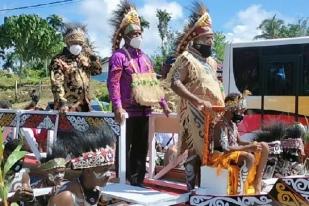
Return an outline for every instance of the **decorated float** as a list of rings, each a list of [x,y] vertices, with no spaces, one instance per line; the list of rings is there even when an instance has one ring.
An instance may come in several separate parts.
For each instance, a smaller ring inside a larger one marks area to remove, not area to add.
[[[30,128],[44,129],[48,130],[47,145],[47,153],[49,147],[59,130],[77,130],[85,132],[91,127],[99,127],[103,124],[108,124],[118,138],[119,149],[119,181],[115,183],[111,183],[102,189],[102,192],[107,198],[125,201],[129,205],[175,205],[179,204],[200,205],[282,205],[309,205],[309,193],[308,162],[304,147],[304,138],[293,136],[285,136],[278,140],[269,143],[271,153],[264,177],[264,189],[262,194],[258,195],[245,195],[241,192],[234,195],[227,195],[228,179],[228,170],[224,170],[218,175],[217,169],[209,166],[207,160],[209,153],[211,153],[210,142],[213,140],[205,138],[204,153],[205,154],[203,162],[200,187],[188,194],[184,182],[183,168],[180,166],[187,155],[173,156],[167,160],[165,166],[156,165],[156,156],[157,158],[155,133],[178,133],[179,129],[177,114],[173,114],[168,118],[159,113],[155,113],[150,116],[149,133],[149,157],[148,176],[145,182],[145,188],[136,187],[126,184],[125,173],[126,168],[124,147],[125,145],[125,130],[126,124],[119,125],[114,121],[114,117],[112,113],[97,112],[83,113],[72,113],[60,114],[54,111],[0,110],[0,127],[13,128],[15,139],[19,136],[23,136],[33,152],[26,154],[25,164],[31,168],[31,172],[35,173],[39,161],[44,154],[38,150],[28,130]],[[52,188],[44,188],[42,189],[34,189],[34,195],[40,196],[48,194]],[[210,128],[205,127],[206,136]],[[14,194],[8,193],[9,196]]]

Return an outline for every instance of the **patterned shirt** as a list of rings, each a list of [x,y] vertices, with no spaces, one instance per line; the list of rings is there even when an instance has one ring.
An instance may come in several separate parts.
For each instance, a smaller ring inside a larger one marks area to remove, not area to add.
[[[223,152],[224,151],[229,151],[228,147],[234,147],[239,145],[238,143],[238,139],[239,135],[237,125],[234,123],[229,123],[223,120],[220,120],[215,128],[214,143],[214,148],[215,150]]]
[[[151,108],[137,104],[133,97],[132,92],[131,83],[132,85],[132,74],[134,73],[133,64],[137,71],[138,72],[143,73],[148,72],[152,70],[152,65],[150,59],[142,51],[135,49],[131,47],[126,48],[132,59],[130,61],[128,56],[123,48],[118,50],[114,52],[109,61],[109,70],[107,83],[111,102],[112,102],[114,110],[120,108],[124,108],[130,117],[135,116],[147,116],[151,113]]]
[[[54,108],[58,109],[62,106],[67,105],[72,108],[73,111],[90,111],[90,106],[89,104],[90,100],[89,93],[90,79],[91,75],[96,75],[102,73],[102,68],[98,58],[91,56],[89,57],[84,54],[83,53],[77,56],[72,55],[69,51],[65,48],[62,53],[56,56],[52,61],[49,67],[50,73],[52,92],[54,96]]]

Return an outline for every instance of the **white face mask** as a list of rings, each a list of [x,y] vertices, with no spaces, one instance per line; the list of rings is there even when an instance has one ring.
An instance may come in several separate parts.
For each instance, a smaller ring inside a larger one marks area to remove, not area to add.
[[[80,54],[82,50],[82,46],[77,44],[78,45],[72,45],[69,47],[69,51],[74,55],[76,55],[76,56]]]
[[[132,48],[140,49],[142,41],[142,37],[140,36],[132,38],[130,42],[130,46],[134,47]]]

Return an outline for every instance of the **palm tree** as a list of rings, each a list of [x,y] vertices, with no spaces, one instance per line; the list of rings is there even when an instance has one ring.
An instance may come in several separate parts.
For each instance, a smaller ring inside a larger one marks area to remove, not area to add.
[[[263,34],[255,36],[254,39],[273,39],[285,37],[284,36],[282,32],[284,27],[284,21],[275,17],[277,16],[275,14],[272,18],[263,20],[263,22],[259,25],[258,29],[261,29]]]
[[[159,21],[158,28],[161,40],[161,45],[162,55],[164,56],[166,55],[166,51],[165,42],[167,38],[169,32],[168,27],[169,21],[171,20],[171,16],[166,10],[162,10],[158,9],[156,13],[156,15]]]
[[[224,33],[220,32],[215,32],[214,37],[214,41],[213,48],[214,54],[217,60],[220,60],[218,61],[223,62],[224,56],[224,52],[226,44],[226,35],[225,37]]]
[[[0,57],[3,61],[5,58],[5,54],[4,50],[0,49]]]
[[[150,23],[142,16],[140,16],[141,27],[143,31],[145,28],[149,29],[150,25]]]
[[[61,32],[63,32],[64,28],[64,25],[63,18],[57,15],[54,14],[48,17],[47,18],[48,24],[53,27],[56,31]]]
[[[300,20],[299,18],[296,24],[288,24],[287,28],[286,26],[286,31],[285,33],[286,37],[299,37],[308,35],[308,18],[301,18]]]

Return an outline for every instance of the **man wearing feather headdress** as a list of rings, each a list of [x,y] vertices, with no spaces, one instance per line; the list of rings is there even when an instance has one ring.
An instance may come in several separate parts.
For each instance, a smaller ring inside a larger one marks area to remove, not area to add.
[[[185,164],[188,191],[194,189],[196,180],[204,153],[204,115],[201,110],[207,111],[211,117],[207,124],[211,125],[216,116],[212,110],[212,106],[224,106],[224,97],[223,88],[216,76],[217,64],[211,56],[211,52],[213,41],[212,21],[206,7],[200,2],[196,2],[188,23],[184,30],[183,34],[178,39],[176,51],[177,59],[168,75],[167,79],[171,84],[172,89],[181,97],[179,108],[179,115],[181,123],[181,129],[180,133],[181,137],[179,152],[183,153],[187,148],[189,151],[188,159]]]
[[[85,27],[79,25],[75,25],[68,25],[64,35],[66,46],[61,53],[56,56],[52,61],[49,67],[50,71],[51,88],[54,98],[54,109],[60,110],[62,112],[72,111],[87,112],[91,110],[89,93],[90,79],[91,75],[96,75],[102,73],[102,68],[98,57],[93,52],[87,44],[87,39],[85,29]]]
[[[113,53],[109,61],[109,70],[107,84],[111,101],[112,103],[116,121],[122,123],[125,117],[124,114],[127,113],[129,117],[126,122],[127,126],[126,134],[127,158],[127,177],[131,184],[137,186],[142,186],[146,170],[146,159],[148,146],[148,117],[151,112],[151,105],[159,103],[167,115],[168,107],[164,97],[163,91],[160,87],[155,75],[151,61],[145,53],[141,50],[142,34],[142,30],[139,16],[133,5],[126,1],[122,1],[117,9],[114,13],[114,17],[111,22],[115,29],[112,41],[112,49]],[[120,49],[120,44],[123,38],[124,46]]]

